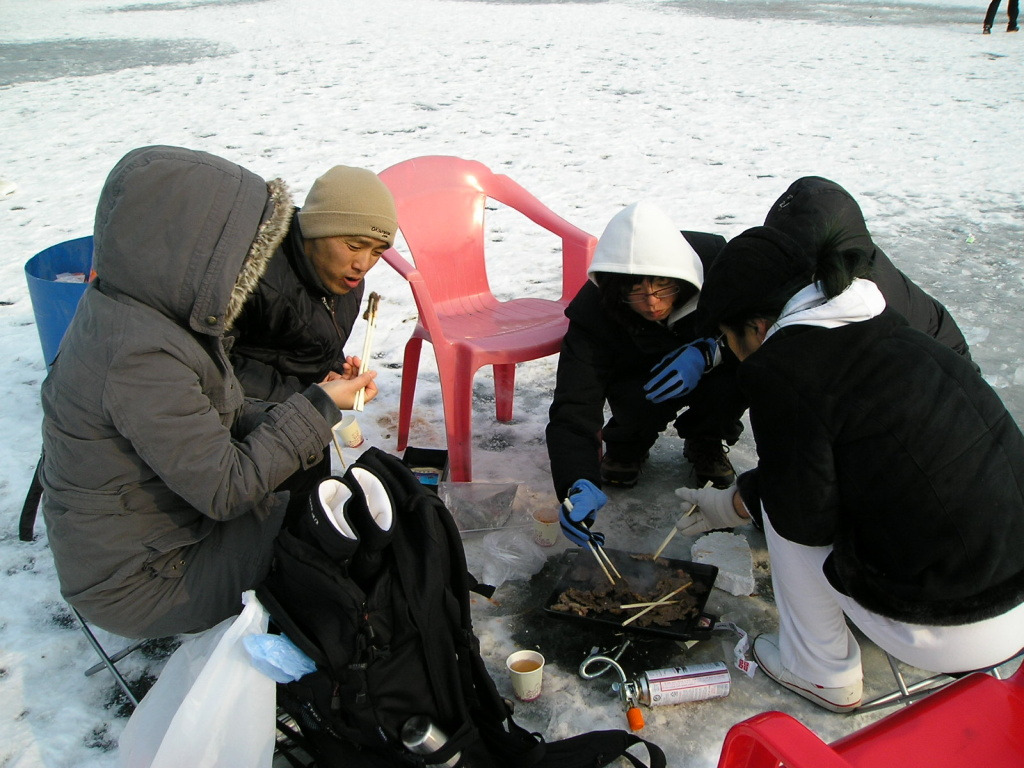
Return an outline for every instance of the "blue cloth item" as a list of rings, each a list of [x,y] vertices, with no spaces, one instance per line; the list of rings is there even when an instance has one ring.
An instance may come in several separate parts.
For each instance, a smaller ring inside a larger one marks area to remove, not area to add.
[[[282,684],[295,681],[306,675],[316,671],[316,664],[285,635],[260,634],[244,636],[243,642],[255,668],[278,683]]]

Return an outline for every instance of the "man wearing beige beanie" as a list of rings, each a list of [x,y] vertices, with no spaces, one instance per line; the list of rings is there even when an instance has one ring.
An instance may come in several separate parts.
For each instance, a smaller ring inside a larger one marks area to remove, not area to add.
[[[315,180],[301,209],[293,211],[288,235],[275,254],[230,333],[234,338],[231,359],[246,396],[278,402],[311,384],[351,374],[354,358],[346,358],[344,347],[360,309],[366,273],[375,265],[384,251],[393,244],[398,225],[394,200],[384,183],[370,170],[338,165]]]

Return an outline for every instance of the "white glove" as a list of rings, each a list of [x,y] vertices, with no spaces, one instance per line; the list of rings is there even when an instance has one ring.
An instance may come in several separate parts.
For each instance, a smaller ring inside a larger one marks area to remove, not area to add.
[[[697,489],[685,487],[676,489],[675,494],[684,500],[683,508],[684,514],[675,525],[681,534],[688,536],[696,536],[711,530],[736,527],[751,522],[748,517],[742,517],[735,511],[733,497],[738,491],[735,484],[722,490],[712,487]],[[685,514],[693,504],[697,505],[689,515]]]

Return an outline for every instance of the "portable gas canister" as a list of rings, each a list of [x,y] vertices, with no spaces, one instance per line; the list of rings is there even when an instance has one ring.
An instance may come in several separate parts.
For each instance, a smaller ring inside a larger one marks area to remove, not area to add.
[[[582,677],[589,679],[596,678],[611,668],[616,670],[621,681],[612,685],[619,694],[626,712],[627,721],[631,730],[636,731],[644,728],[644,719],[639,704],[651,707],[678,704],[727,696],[730,690],[731,678],[726,663],[718,662],[647,671],[630,681],[616,659],[601,655],[592,655],[581,664],[579,672]],[[597,661],[603,664],[599,671],[589,672],[588,667]]]
[[[643,672],[633,683],[637,686],[637,697],[640,702],[650,707],[684,703],[727,696],[730,689],[731,680],[728,668],[722,661],[713,663],[699,664]]]

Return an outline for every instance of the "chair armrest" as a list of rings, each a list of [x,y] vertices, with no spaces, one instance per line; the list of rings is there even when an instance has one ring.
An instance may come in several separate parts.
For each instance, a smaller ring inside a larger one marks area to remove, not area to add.
[[[397,249],[391,247],[383,253],[382,258],[408,282],[419,314],[421,325],[431,331],[431,338],[440,333],[441,325],[428,287],[422,275],[415,266],[402,256]],[[441,338],[431,342],[436,344]]]
[[[592,260],[598,239],[578,229],[580,236],[568,237],[563,237],[562,244],[563,256],[562,289],[561,303],[567,304],[573,299],[587,280],[587,271]]]
[[[488,190],[489,196],[521,213],[535,223],[561,238],[563,266],[561,302],[568,304],[587,280],[587,271],[597,242],[596,238],[555,213],[527,190],[507,176],[495,174],[493,178],[498,187]]]

